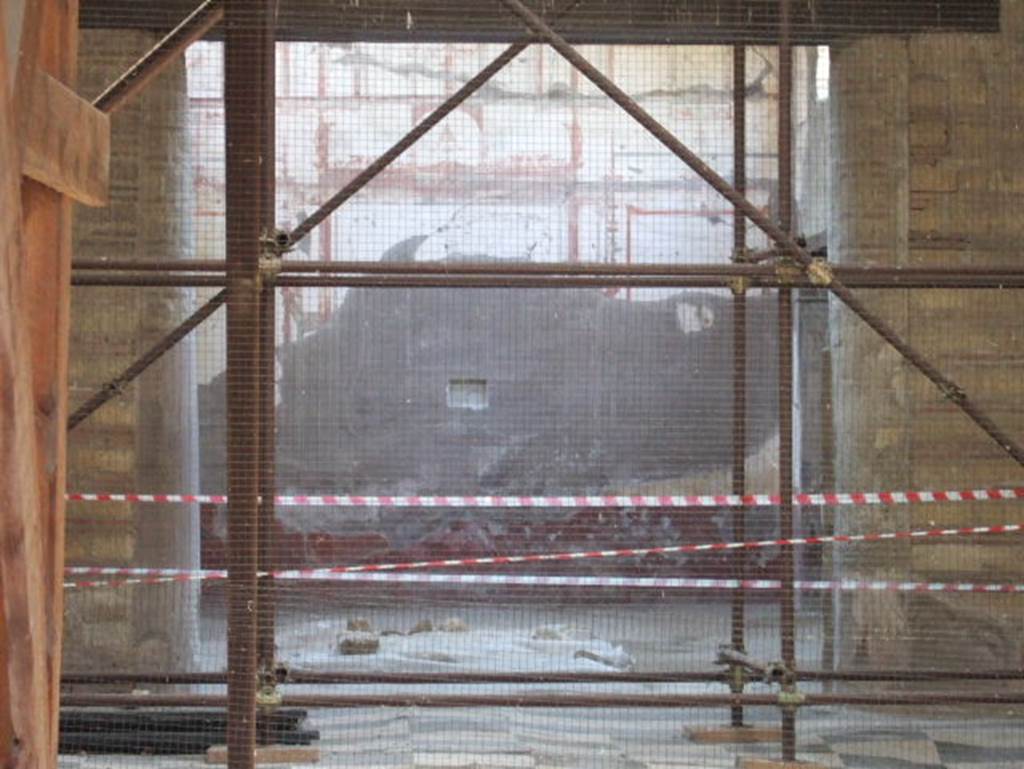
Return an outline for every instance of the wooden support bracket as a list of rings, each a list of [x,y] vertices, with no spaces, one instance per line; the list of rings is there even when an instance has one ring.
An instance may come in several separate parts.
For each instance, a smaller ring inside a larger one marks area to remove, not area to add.
[[[34,74],[33,95],[27,102],[30,113],[27,117],[22,166],[23,174],[86,205],[103,207],[108,201],[110,141],[109,116],[94,107],[56,79],[37,69]]]

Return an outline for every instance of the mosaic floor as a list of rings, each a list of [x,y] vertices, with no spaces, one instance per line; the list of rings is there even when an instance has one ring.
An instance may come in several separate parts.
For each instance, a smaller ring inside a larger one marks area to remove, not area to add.
[[[684,735],[686,712],[667,710],[453,710],[368,709],[364,710],[312,712],[307,725],[321,731],[319,766],[346,769],[732,769],[740,756],[778,758],[777,745],[710,746],[694,744]],[[1024,720],[1017,717],[916,719],[824,709],[800,718],[798,759],[835,769],[1021,769],[1024,765]],[[97,769],[197,767],[205,764],[201,757],[87,756],[61,756],[60,769]],[[770,711],[750,713],[753,721],[774,726]],[[693,720],[688,726],[704,727],[718,724]]]
[[[699,767],[735,767],[738,755],[777,757],[777,746],[757,745],[733,746],[696,745],[684,736],[684,714],[671,710],[577,711],[500,710],[488,711],[365,711],[314,715],[311,722],[322,731],[322,764],[356,769],[413,767],[426,769],[485,768],[515,769],[568,767],[579,769],[692,769]],[[831,711],[808,715],[800,719],[799,758],[829,767],[856,769],[1007,769],[1024,767],[1024,720],[1011,718],[965,720],[946,719],[927,722],[859,713],[851,719],[849,712]],[[774,725],[770,712],[752,714],[756,721]],[[712,725],[706,720],[692,724],[699,727]]]

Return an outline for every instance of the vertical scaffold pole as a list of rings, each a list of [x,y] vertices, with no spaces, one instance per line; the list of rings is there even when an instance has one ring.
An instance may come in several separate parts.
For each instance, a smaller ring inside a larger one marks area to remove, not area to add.
[[[263,201],[265,134],[269,59],[273,58],[273,37],[268,35],[274,0],[225,0],[224,88],[226,181],[227,333],[227,415],[228,549],[229,587],[227,655],[228,663],[228,764],[231,769],[252,769],[254,762],[256,715],[258,516],[260,441],[260,266],[264,240]]]
[[[779,445],[780,537],[792,538],[794,534],[793,487],[793,313],[792,288],[778,288]],[[779,226],[788,235],[792,235],[793,220],[792,145],[792,56],[789,0],[780,0],[780,20],[778,54],[779,61],[778,148],[778,206]],[[795,594],[794,590],[795,568],[793,548],[783,548],[781,556],[782,567],[780,605],[781,655],[783,663],[789,671],[795,671]],[[796,761],[796,707],[784,706],[782,710],[782,757],[784,761]],[[791,693],[796,681],[788,680],[783,683],[784,693]]]
[[[733,285],[733,433],[732,494],[743,495],[746,489],[746,399],[747,355],[746,332],[747,325],[746,287],[741,280]],[[746,49],[742,44],[733,47],[733,138],[734,186],[739,193],[746,195]],[[731,646],[738,651],[745,651],[745,591],[737,590],[733,592],[731,608]],[[740,261],[746,248],[746,217],[738,208],[734,208],[734,261]],[[733,541],[746,541],[746,510],[742,505],[733,508]],[[747,555],[742,549],[734,553],[735,576],[739,581],[745,579]],[[734,664],[731,668],[731,687],[737,694],[743,691],[743,670]],[[738,728],[744,726],[744,710],[742,706],[732,706],[731,711],[731,725]]]
[[[273,546],[273,529],[275,521],[276,477],[276,308],[277,290],[271,277],[275,271],[264,270],[261,287],[259,337],[260,384],[259,461],[258,569],[261,574],[258,585],[257,618],[257,667],[262,687],[275,686],[276,597],[273,577],[268,574],[275,569]],[[270,17],[262,31],[264,72],[262,89],[260,215],[264,241],[263,254],[269,258],[279,258],[279,248],[286,246],[276,228],[276,185],[275,136],[276,132],[275,41],[274,18]],[[261,735],[261,742],[269,742],[269,735]]]

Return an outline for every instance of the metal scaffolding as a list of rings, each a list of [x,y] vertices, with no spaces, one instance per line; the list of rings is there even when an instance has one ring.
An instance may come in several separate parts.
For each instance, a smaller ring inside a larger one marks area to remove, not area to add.
[[[777,291],[780,529],[782,539],[793,537],[793,293],[795,289],[827,291],[866,322],[1019,465],[1024,466],[1023,449],[955,383],[896,333],[890,324],[865,306],[855,289],[959,288],[979,290],[1024,287],[1023,270],[986,268],[879,268],[834,266],[808,249],[792,232],[792,49],[789,0],[778,0],[779,104],[779,219],[774,222],[746,198],[745,48],[737,43],[732,51],[734,179],[729,183],[590,62],[552,27],[579,4],[574,0],[544,19],[518,0],[500,1],[520,22],[525,34],[289,232],[274,223],[274,3],[269,0],[207,0],[95,102],[111,111],[142,90],[164,65],[220,22],[224,21],[227,143],[227,260],[177,262],[109,260],[74,263],[74,286],[215,286],[224,288],[81,406],[68,421],[72,430],[222,306],[227,305],[229,522],[229,673],[171,673],[68,675],[66,684],[112,683],[227,684],[227,695],[127,695],[74,693],[63,696],[65,706],[205,706],[229,709],[228,754],[232,769],[250,769],[258,739],[256,714],[259,703],[329,708],[372,706],[663,707],[728,709],[733,727],[743,727],[746,706],[769,705],[781,709],[782,759],[796,759],[796,719],[801,708],[832,705],[909,706],[975,703],[1022,704],[1024,695],[959,692],[861,694],[803,693],[800,682],[882,681],[1024,680],[1022,670],[804,670],[795,656],[794,551],[785,548],[779,591],[781,659],[776,663],[778,694],[745,694],[746,684],[762,679],[769,664],[746,656],[745,590],[732,593],[730,642],[719,661],[727,669],[609,674],[366,674],[282,669],[274,660],[275,566],[269,545],[274,517],[274,331],[278,289],[297,286],[404,288],[508,288],[708,287],[732,289],[734,430],[732,440],[732,493],[745,494],[747,290],[766,287]],[[730,204],[735,217],[732,265],[460,264],[290,261],[287,252],[376,177],[532,43],[549,45]],[[727,686],[730,693],[699,695],[421,695],[286,694],[270,701],[278,687],[308,684],[548,683],[705,682]],[[757,255],[747,251],[747,221],[768,235],[773,250]],[[737,543],[746,540],[745,510],[732,509],[732,536]],[[732,557],[735,578],[744,580],[747,555],[741,548]]]

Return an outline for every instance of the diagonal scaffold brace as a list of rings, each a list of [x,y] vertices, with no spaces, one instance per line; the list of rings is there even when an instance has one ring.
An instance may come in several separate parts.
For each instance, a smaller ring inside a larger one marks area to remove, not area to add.
[[[1024,467],[1024,449],[1004,431],[973,402],[962,388],[932,365],[921,353],[900,337],[892,327],[870,310],[833,272],[827,263],[814,258],[794,237],[770,219],[633,99],[582,55],[542,18],[519,0],[498,0],[519,18],[529,30],[552,48],[723,197],[772,240],[803,272],[813,284],[827,289],[878,334],[905,359],[934,384],[944,396],[954,404],[1019,465]]]
[[[102,386],[68,417],[67,430],[73,429],[106,403],[121,393],[124,387],[135,379],[223,305],[227,297],[227,289],[222,289],[149,349],[122,372]]]
[[[205,0],[134,64],[104,90],[93,102],[94,107],[109,114],[120,109],[141,92],[192,43],[198,40],[223,20],[224,12],[222,0]]]
[[[532,36],[528,36],[512,44],[440,104],[400,139],[292,230],[290,234],[290,246],[294,246],[342,205],[381,173],[446,117],[486,84],[530,45],[538,41]],[[574,9],[582,0],[572,0],[556,11],[552,17],[559,19]]]

